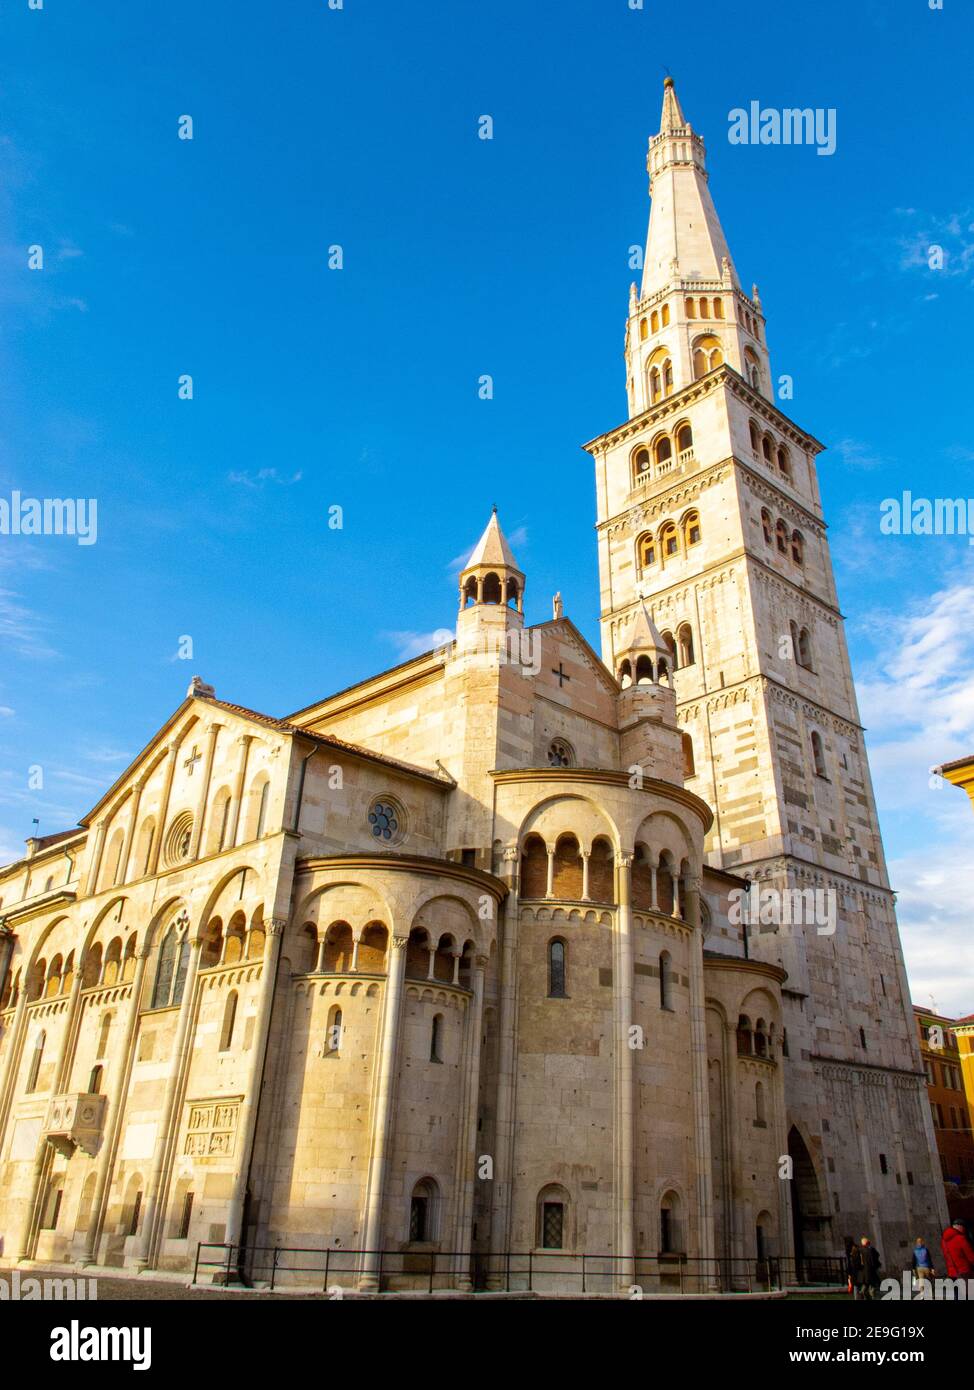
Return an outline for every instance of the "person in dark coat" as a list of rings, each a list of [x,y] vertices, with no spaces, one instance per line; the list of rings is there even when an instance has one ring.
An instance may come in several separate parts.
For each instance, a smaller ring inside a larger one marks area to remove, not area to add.
[[[858,1299],[873,1300],[879,1295],[881,1260],[878,1252],[866,1236],[862,1236],[859,1246],[854,1246],[849,1258],[852,1271],[854,1297]]]
[[[941,1246],[945,1261],[948,1278],[968,1278],[974,1275],[974,1249],[965,1234],[963,1222],[956,1220],[943,1232]]]

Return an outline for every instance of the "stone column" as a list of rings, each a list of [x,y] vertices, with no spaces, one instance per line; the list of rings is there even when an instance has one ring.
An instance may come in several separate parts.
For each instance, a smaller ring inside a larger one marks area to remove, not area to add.
[[[103,819],[96,826],[93,847],[84,889],[84,896],[93,896],[97,891],[98,878],[100,871],[107,827],[107,820]]]
[[[224,1241],[229,1246],[240,1244],[243,1236],[242,1224],[255,1132],[261,1082],[263,1078],[278,965],[286,921],[281,918],[264,920],[266,943],[246,1088],[238,1119],[236,1155]]]
[[[176,1033],[152,1170],[142,1220],[142,1232],[139,1245],[138,1263],[140,1270],[150,1267],[153,1253],[154,1236],[161,1214],[159,1210],[163,1181],[174,1134],[179,1122],[178,1101],[183,1085],[192,1045],[190,1026],[195,1010],[196,986],[202,942],[198,935],[191,940],[191,951],[177,1023]]]
[[[456,1287],[465,1291],[472,1288],[471,1268],[472,1228],[475,1186],[477,1181],[479,1092],[480,1088],[481,1040],[485,975],[488,959],[487,955],[476,955],[472,980],[473,998],[469,1007],[468,1024],[467,1098],[466,1113],[462,1116],[460,1180],[457,1191],[458,1209],[456,1250],[461,1253]]]
[[[510,889],[500,911],[499,933],[500,955],[496,1124],[493,1200],[490,1239],[491,1265],[488,1282],[490,1288],[500,1288],[504,1277],[503,1254],[509,1247],[513,1186],[513,1158],[516,1091],[517,980],[519,907],[518,882],[519,848],[513,845],[504,848],[502,874]]]
[[[26,1214],[19,1241],[17,1260],[32,1259],[36,1244],[44,1193],[44,1179],[50,1169],[54,1151],[49,1144],[46,1135],[42,1134],[38,1142],[32,1174],[31,1189],[26,1209]],[[81,989],[82,971],[77,971],[74,977],[67,1007],[55,1071],[52,1096],[63,1093],[66,1076],[69,1072]]]
[[[203,839],[204,827],[207,808],[207,802],[218,735],[222,725],[215,723],[209,727],[208,739],[202,779],[192,834],[189,856],[190,860],[198,859]]]
[[[253,740],[254,736],[249,734],[240,735],[241,751],[235,781],[232,800],[233,804],[232,819],[228,834],[229,847],[235,847],[238,842],[238,833],[240,824],[243,796],[243,792],[249,755],[250,745]]]
[[[179,741],[175,740],[169,747],[166,766],[163,794],[160,802],[158,819],[155,829],[149,859],[148,875],[153,876],[157,873],[163,840],[165,833],[172,787],[179,750]]]
[[[324,967],[326,947],[326,941],[323,936],[318,942],[317,961],[316,959],[315,973],[324,973]]]
[[[5,1129],[21,1059],[24,1037],[26,1033],[26,1014],[28,1002],[28,991],[27,987],[28,973],[25,965],[21,969],[21,982],[18,999],[10,1029],[10,1041],[0,1093],[0,1138],[5,1134]]]
[[[617,856],[617,903],[613,979],[613,1005],[615,1024],[614,1057],[615,1100],[614,1185],[614,1260],[613,1281],[624,1289],[636,1283],[633,1259],[635,1249],[634,1230],[634,1056],[630,1041],[633,1007],[633,964],[631,890],[632,853],[620,852]]]
[[[699,904],[700,878],[688,875],[685,896],[685,919],[691,930],[688,942],[689,953],[691,1073],[693,1090],[694,1146],[696,1166],[696,1196],[699,1258],[712,1261],[715,1254],[713,1212],[713,1188],[710,1125],[705,993],[703,969],[703,940]],[[709,1288],[717,1287],[716,1265],[711,1265],[707,1278]]]
[[[582,901],[590,901],[590,880],[589,878],[591,851],[582,852]]]
[[[651,908],[654,912],[659,910],[658,891],[658,881],[657,877],[658,871],[656,866],[651,866]]]
[[[554,870],[555,852],[554,848],[546,848],[547,856],[547,868],[546,897],[551,898],[554,894]]]
[[[732,1262],[742,1258],[743,1252],[741,1241],[741,1214],[739,1204],[740,1185],[738,1180],[740,1171],[739,1070],[736,1019],[726,1021],[725,1037],[726,1064],[725,1068],[726,1094],[726,1122],[728,1166],[727,1180],[728,1208],[727,1215],[728,1249]],[[732,1276],[736,1266],[732,1263],[730,1272]]]
[[[120,872],[118,878],[119,884],[128,882],[133,851],[138,830],[138,816],[142,796],[147,779],[143,778],[135,784],[132,795],[132,805],[130,814],[128,832],[122,858],[120,862]]]
[[[134,1062],[134,1050],[144,978],[151,947],[147,936],[138,955],[125,1024],[124,1040],[120,1054],[121,1064],[114,1084],[110,1092],[105,1117],[105,1131],[103,1143],[97,1159],[95,1195],[91,1207],[82,1260],[83,1265],[96,1262],[96,1251],[106,1212],[106,1199],[120,1137],[129,1080]]]
[[[394,935],[392,939],[383,1013],[383,1030],[376,1100],[372,1152],[365,1217],[363,1224],[365,1253],[359,1283],[361,1290],[378,1290],[378,1268],[383,1228],[383,1210],[389,1154],[392,1146],[392,1132],[399,1052],[399,1037],[401,1022],[401,1005],[407,952],[408,938]]]

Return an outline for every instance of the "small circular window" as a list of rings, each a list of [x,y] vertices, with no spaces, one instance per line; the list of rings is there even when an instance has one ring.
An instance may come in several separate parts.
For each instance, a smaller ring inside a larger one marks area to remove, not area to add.
[[[192,815],[187,811],[179,814],[172,823],[166,837],[164,848],[164,858],[167,865],[173,866],[188,858],[192,841],[193,819]]]
[[[401,806],[396,800],[388,797],[374,800],[369,809],[368,818],[369,831],[373,839],[380,844],[386,845],[400,843],[405,834],[405,815]]]
[[[570,767],[575,765],[575,754],[573,748],[566,740],[556,739],[551,742],[548,751],[548,764],[555,767]]]

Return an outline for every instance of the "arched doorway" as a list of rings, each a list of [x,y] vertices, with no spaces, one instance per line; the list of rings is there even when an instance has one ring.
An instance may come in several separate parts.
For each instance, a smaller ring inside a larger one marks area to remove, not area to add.
[[[826,1198],[820,1185],[810,1153],[798,1129],[793,1126],[789,1131],[788,1150],[793,1166],[791,1189],[792,1224],[797,1278],[800,1283],[811,1277],[810,1262],[835,1253],[829,1249],[830,1217]]]

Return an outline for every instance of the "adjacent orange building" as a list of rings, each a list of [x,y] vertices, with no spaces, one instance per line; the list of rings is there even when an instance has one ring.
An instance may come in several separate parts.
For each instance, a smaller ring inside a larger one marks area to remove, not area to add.
[[[956,1019],[914,1006],[937,1145],[951,1218],[974,1218],[974,1133],[971,1128],[974,1108],[974,1015]]]

